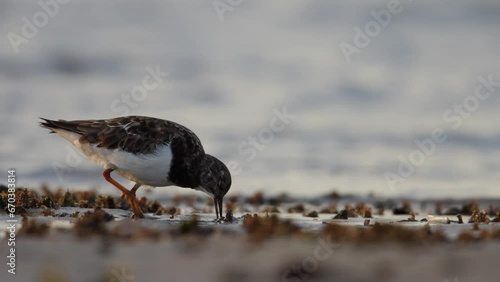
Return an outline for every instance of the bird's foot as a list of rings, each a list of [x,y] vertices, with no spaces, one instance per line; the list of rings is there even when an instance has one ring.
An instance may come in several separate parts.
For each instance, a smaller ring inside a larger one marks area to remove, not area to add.
[[[143,213],[142,212],[142,211],[134,211],[130,214],[129,218],[135,220],[144,219],[145,217]]]
[[[140,208],[137,210],[133,210],[133,214],[132,212],[131,217],[133,219],[141,219],[145,218],[145,217],[141,209]]]
[[[220,217],[222,218],[217,218],[213,221],[217,223],[221,223],[225,222],[225,217]]]
[[[124,193],[122,194],[122,198],[125,198],[129,204],[131,208],[133,213],[131,216],[131,218],[135,219],[144,218],[144,215],[142,211],[138,201],[135,195],[135,193],[130,192],[128,193]]]

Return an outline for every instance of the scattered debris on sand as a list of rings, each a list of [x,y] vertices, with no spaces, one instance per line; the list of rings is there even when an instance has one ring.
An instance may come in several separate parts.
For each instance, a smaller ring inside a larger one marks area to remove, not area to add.
[[[226,223],[232,223],[238,220],[235,218],[231,209],[228,209],[226,213],[225,220]]]
[[[179,215],[180,213],[180,209],[179,209],[175,207],[170,207],[169,209],[168,207],[166,214],[170,215],[170,219],[174,219],[176,215]]]
[[[333,203],[328,206],[321,209],[319,213],[328,214],[337,214],[338,212],[337,208],[337,204],[335,203]]]
[[[341,210],[337,215],[332,218],[335,220],[340,220],[338,219],[347,220],[348,218],[348,214],[347,210]]]
[[[418,220],[416,220],[415,215],[415,213],[414,212],[410,212],[410,217],[408,219],[404,220],[397,221],[400,222],[418,222]]]
[[[48,224],[42,223],[38,223],[35,219],[31,218],[26,215],[23,215],[22,220],[22,226],[20,230],[19,231],[19,235],[20,237],[25,236],[29,236],[42,237],[49,233],[49,228]]]
[[[192,196],[175,196],[168,202],[140,197],[141,209],[152,216],[143,221],[126,219],[128,212],[120,213],[115,211],[131,209],[122,198],[98,194],[94,191],[72,191],[59,189],[53,192],[42,186],[41,193],[23,187],[16,191],[16,203],[17,213],[23,215],[23,222],[19,232],[22,236],[34,236],[43,237],[52,232],[51,222],[61,220],[69,222],[67,232],[79,238],[108,237],[130,240],[142,238],[156,239],[160,238],[203,237],[216,233],[239,234],[243,231],[251,242],[261,242],[277,237],[311,238],[317,236],[318,228],[314,231],[310,230],[307,224],[324,224],[319,234],[330,235],[339,240],[358,243],[381,243],[390,242],[415,243],[450,242],[442,232],[429,226],[452,224],[470,224],[470,229],[459,234],[457,240],[461,242],[476,242],[480,240],[500,240],[498,225],[491,224],[493,229],[482,228],[481,225],[500,222],[500,210],[492,208],[497,205],[480,203],[473,200],[466,200],[458,212],[470,212],[470,216],[457,214],[457,221],[441,215],[430,215],[421,219],[416,219],[416,212],[421,213],[424,206],[414,211],[409,201],[401,201],[399,206],[395,208],[394,201],[359,201],[349,197],[342,197],[337,193],[331,195],[324,201],[294,201],[284,195],[267,199],[262,192],[247,197],[241,196],[231,196],[226,203],[226,212],[224,220],[216,222],[199,221],[198,214],[213,213],[213,203],[210,199],[201,201]],[[445,214],[455,210],[442,211],[458,202],[451,202],[436,201],[435,211]],[[410,215],[407,219],[402,220],[389,214],[385,214],[386,208],[391,209],[395,215]],[[0,186],[0,204],[6,205],[6,192]],[[234,209],[247,212],[241,217],[235,216]],[[336,214],[331,221],[325,222],[327,214]],[[217,226],[220,222],[227,227],[221,230]],[[344,205],[344,209],[337,211],[338,204]],[[417,223],[396,225],[394,223]],[[295,222],[302,217],[302,223]],[[280,210],[289,212],[280,214]],[[376,211],[375,218],[372,209]],[[490,219],[493,212],[495,217]],[[118,213],[119,220],[115,221]]]
[[[448,242],[447,238],[440,230],[433,231],[427,226],[416,228],[410,228],[396,225],[376,223],[372,225],[368,225],[372,228],[358,228],[354,226],[347,226],[334,223],[325,224],[325,227],[322,232],[322,235],[329,236],[336,241],[345,242],[351,242],[357,244],[378,244],[392,242],[397,242],[407,244],[425,244],[439,242]]]
[[[491,220],[489,219],[488,214],[485,210],[479,211],[480,210],[475,210],[473,211],[468,223],[480,223],[489,224]]]
[[[274,237],[287,236],[294,236],[302,234],[301,228],[300,228],[289,220],[280,220],[277,215],[266,216],[262,217],[256,214],[251,215],[247,213],[243,218],[243,228],[247,231],[249,238],[252,242],[261,242],[267,239],[270,239]]]
[[[411,203],[408,201],[402,201],[400,207],[397,207],[393,209],[393,214],[396,215],[408,215],[412,212]]]
[[[309,211],[303,214],[305,217],[318,218],[319,216],[318,212],[313,210],[311,211]]]
[[[458,221],[450,220],[451,223],[463,224],[464,223],[463,220],[462,215],[458,214],[460,215],[457,215]]]
[[[87,212],[77,219],[74,226],[74,230],[77,236],[81,238],[88,237],[92,235],[100,235],[107,234],[108,231],[106,227],[106,223],[110,221],[114,220],[114,217],[98,207],[96,207],[93,212]]]
[[[500,210],[497,210],[496,212],[496,216],[492,221],[492,222],[496,222],[496,223],[500,222]]]
[[[294,206],[289,208],[288,211],[288,213],[304,213],[305,209],[304,205],[302,204],[298,204]]]

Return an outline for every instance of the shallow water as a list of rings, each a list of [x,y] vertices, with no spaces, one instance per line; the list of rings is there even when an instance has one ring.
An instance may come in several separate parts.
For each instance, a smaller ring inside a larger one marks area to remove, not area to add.
[[[176,121],[189,127],[199,135],[207,151],[228,163],[238,163],[240,169],[233,169],[234,184],[231,193],[251,193],[260,189],[270,194],[315,195],[335,189],[341,192],[368,193],[390,196],[407,195],[414,197],[499,197],[500,131],[498,127],[500,89],[483,101],[458,126],[457,121],[444,120],[443,114],[474,93],[479,77],[491,75],[500,81],[498,70],[500,35],[499,1],[470,2],[402,1],[403,10],[392,17],[387,27],[347,63],[339,47],[340,42],[352,43],[356,26],[362,28],[374,18],[369,12],[386,9],[387,1],[372,1],[368,4],[325,1],[245,1],[220,20],[211,2],[179,1],[129,2],[71,1],[16,54],[6,37],[9,32],[21,33],[22,17],[31,18],[40,8],[36,2],[0,2],[0,81],[0,112],[2,139],[0,149],[0,168],[17,168],[19,184],[38,187],[42,181],[52,186],[73,187],[101,187],[110,191],[109,185],[101,178],[99,169],[89,161],[80,160],[67,151],[67,142],[37,127],[37,117],[69,119],[109,118],[126,114],[155,116]],[[397,172],[401,156],[406,160],[418,148],[415,142],[431,138],[434,128],[442,128],[447,137],[402,183],[390,188],[384,176],[386,172]],[[171,73],[140,100],[127,104],[121,100],[122,95],[129,95],[148,73],[147,66]],[[294,116],[281,132],[274,132],[272,138],[264,134],[256,149],[244,143],[270,125],[276,110],[283,111],[284,106]],[[53,166],[64,166],[62,175],[55,172]],[[172,188],[160,188],[156,193],[180,190]],[[81,15],[82,10],[90,11],[88,16]]]

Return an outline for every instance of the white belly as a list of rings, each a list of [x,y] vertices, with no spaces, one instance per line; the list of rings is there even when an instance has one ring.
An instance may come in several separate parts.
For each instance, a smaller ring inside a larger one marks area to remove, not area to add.
[[[108,168],[116,166],[117,168],[114,172],[122,176],[127,179],[139,184],[157,187],[173,185],[168,180],[168,176],[172,159],[172,151],[168,145],[158,147],[154,154],[134,154],[119,150],[110,150],[86,143],[81,143],[78,141],[79,137],[67,132],[56,132],[60,135],[71,142],[84,154],[91,160],[103,168]]]

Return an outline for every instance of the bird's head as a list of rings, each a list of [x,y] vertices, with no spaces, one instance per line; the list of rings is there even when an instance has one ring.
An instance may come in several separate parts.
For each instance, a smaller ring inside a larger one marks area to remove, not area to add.
[[[200,186],[195,189],[205,192],[213,197],[216,208],[217,217],[222,217],[222,202],[223,198],[229,190],[232,182],[231,175],[227,167],[218,159],[212,156],[207,154],[203,159],[201,163],[200,182]]]

